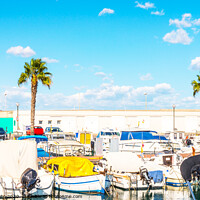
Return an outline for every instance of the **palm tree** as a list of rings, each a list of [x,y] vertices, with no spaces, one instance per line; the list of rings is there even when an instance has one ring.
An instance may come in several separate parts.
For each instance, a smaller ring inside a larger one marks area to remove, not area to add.
[[[50,89],[50,87],[52,83],[52,78],[51,80],[52,74],[49,72],[47,72],[48,68],[44,65],[46,65],[46,62],[44,62],[40,59],[33,59],[32,58],[29,65],[26,61],[24,67],[25,71],[21,73],[20,77],[18,80],[18,86],[22,85],[24,83],[28,82],[29,78],[31,81],[31,135],[34,135],[34,128],[35,116],[36,98],[38,83],[39,81]]]
[[[193,80],[191,84],[192,84],[193,88],[193,95],[195,98],[196,94],[197,93],[200,91],[200,75],[197,75],[198,80],[197,81]]]

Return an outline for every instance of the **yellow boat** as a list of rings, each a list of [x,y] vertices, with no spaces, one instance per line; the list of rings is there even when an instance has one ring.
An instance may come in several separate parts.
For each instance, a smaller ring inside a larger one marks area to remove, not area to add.
[[[47,162],[47,171],[52,172],[57,175],[56,178],[55,189],[59,189],[65,191],[84,193],[104,193],[106,192],[104,191],[109,189],[110,185],[109,177],[107,176],[93,171],[94,167],[93,163],[88,160],[89,159],[78,157],[59,157],[51,159]]]

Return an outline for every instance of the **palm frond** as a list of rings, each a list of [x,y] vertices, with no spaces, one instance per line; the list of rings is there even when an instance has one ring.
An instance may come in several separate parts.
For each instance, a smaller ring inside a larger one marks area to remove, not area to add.
[[[25,73],[21,73],[20,78],[18,80],[18,86],[20,86],[22,84],[27,82],[29,78],[29,76]]]
[[[47,76],[52,76],[52,73],[48,72],[43,73]]]
[[[50,90],[51,84],[52,86],[52,81],[50,77],[46,76],[42,78],[41,81],[43,85],[48,87]]]

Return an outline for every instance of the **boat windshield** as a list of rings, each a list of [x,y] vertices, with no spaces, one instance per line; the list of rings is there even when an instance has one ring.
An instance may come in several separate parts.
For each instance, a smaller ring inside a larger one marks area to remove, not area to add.
[[[116,136],[120,136],[119,132],[101,132],[101,135],[104,136],[114,136],[115,135]]]

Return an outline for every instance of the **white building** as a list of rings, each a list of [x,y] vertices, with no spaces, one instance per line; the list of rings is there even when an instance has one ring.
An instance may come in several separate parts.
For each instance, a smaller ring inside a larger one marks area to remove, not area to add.
[[[97,133],[101,130],[105,128],[109,128],[117,130],[132,130],[137,127],[154,130],[160,133],[164,133],[169,131],[173,131],[174,126],[177,131],[183,131],[187,133],[196,132],[200,132],[200,110],[181,110],[177,109],[173,111],[172,109],[164,109],[162,110],[126,110],[128,111],[120,110],[74,110],[36,111],[35,121],[35,125],[40,125],[45,129],[46,127],[53,126],[60,127],[63,131],[70,132],[75,132],[85,130],[92,131],[93,133]],[[20,130],[25,130],[26,126],[30,125],[30,111],[21,111],[20,109],[18,118],[19,120],[19,126]],[[17,119],[17,111],[13,111],[13,120]],[[13,126],[14,132],[17,128],[16,123],[14,123],[14,128]]]

